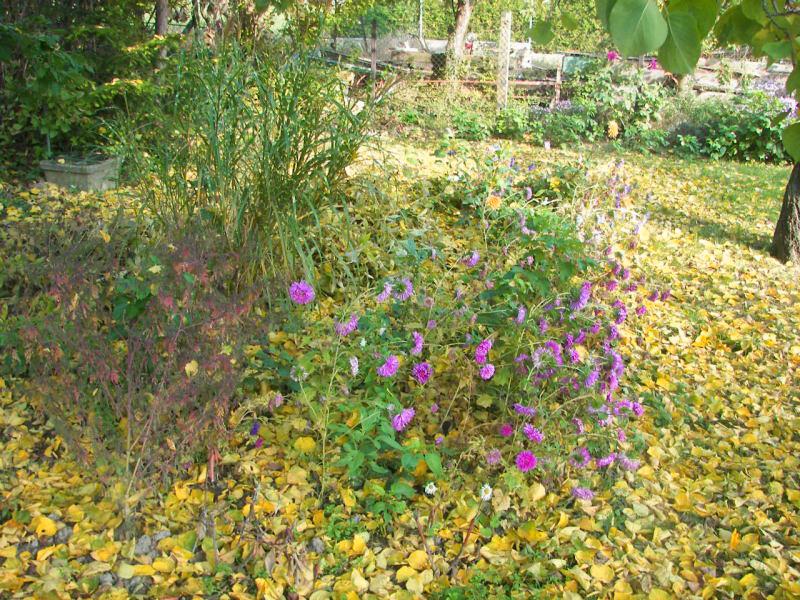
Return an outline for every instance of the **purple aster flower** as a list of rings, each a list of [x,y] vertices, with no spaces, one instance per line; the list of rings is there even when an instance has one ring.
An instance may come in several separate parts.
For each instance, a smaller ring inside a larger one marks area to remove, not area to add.
[[[280,407],[284,403],[284,399],[283,394],[277,393],[272,399],[269,403],[269,410],[273,411]]]
[[[577,311],[581,310],[587,306],[589,301],[591,297],[591,292],[592,286],[590,282],[584,282],[581,287],[581,289],[578,298],[572,303],[571,308],[573,311]]]
[[[578,351],[574,348],[570,348],[567,353],[571,363],[576,364],[580,362],[580,355]]]
[[[671,296],[671,290],[667,289],[669,290],[662,291],[660,296],[660,300],[663,301],[667,301]]]
[[[594,497],[594,493],[590,489],[583,487],[574,487],[571,492],[573,497],[580,500],[591,501]]]
[[[480,377],[484,380],[490,380],[493,376],[495,372],[495,367],[490,363],[486,363],[479,369],[479,373]]]
[[[394,294],[395,299],[402,302],[408,300],[414,293],[414,289],[413,284],[409,278],[403,278],[401,281],[404,287],[402,292]]]
[[[572,422],[575,427],[577,435],[581,435],[585,433],[585,427],[583,421],[579,418],[572,418]]]
[[[654,301],[658,300],[659,296],[659,295],[658,291],[654,291],[650,293],[647,300]]]
[[[377,374],[381,377],[387,378],[391,377],[395,375],[399,367],[399,360],[397,356],[393,355],[389,355],[386,359],[384,363],[377,369]]]
[[[617,436],[618,442],[622,443],[626,442],[627,438],[625,431],[622,429],[618,429],[617,432]],[[617,413],[615,412],[615,414],[619,414]]]
[[[599,321],[595,321],[597,322],[594,322],[589,331],[593,334],[598,334],[601,328],[601,324]]]
[[[262,437],[258,437],[254,444],[254,447],[257,448],[257,449],[262,447],[264,443],[264,441]]]
[[[383,291],[376,298],[379,303],[383,303],[388,300],[392,292],[393,288],[392,284],[387,282],[384,285]]]
[[[631,409],[635,416],[640,417],[644,414],[644,407],[638,402],[632,402],[631,407]]]
[[[623,280],[627,280],[629,279],[631,275],[631,271],[627,268],[622,271],[622,278]]]
[[[620,336],[619,331],[615,324],[611,324],[609,327],[609,334],[608,341],[613,341],[619,338]]]
[[[513,406],[514,410],[519,414],[531,418],[535,417],[536,413],[536,409],[533,407],[526,406],[516,402]]]
[[[477,251],[473,251],[470,256],[463,259],[462,261],[466,266],[471,267],[475,267],[479,261],[481,255]]]
[[[647,308],[643,305],[639,305],[636,310],[636,314],[639,316],[643,316],[647,313]]]
[[[414,408],[406,408],[394,416],[391,421],[394,429],[398,432],[403,431],[411,422],[415,415],[415,411]]]
[[[620,454],[618,457],[618,463],[624,470],[629,471],[635,471],[639,468],[641,463],[637,460],[631,459],[624,454]]]
[[[570,464],[578,468],[582,468],[588,465],[591,461],[592,457],[587,448],[581,447],[576,451],[579,456],[579,458],[574,457],[570,458]]]
[[[433,372],[432,366],[426,362],[415,364],[412,368],[412,375],[419,384],[424,385],[428,381],[431,376]]]
[[[600,373],[599,369],[593,369],[589,374],[586,379],[584,383],[584,387],[588,389],[593,387],[599,379]]]
[[[526,318],[527,310],[524,306],[520,305],[518,309],[517,315],[515,319],[515,323],[519,325],[523,324]]]
[[[613,464],[617,458],[617,454],[612,452],[608,455],[601,458],[595,459],[595,463],[597,468],[605,468]]]
[[[530,451],[525,450],[518,453],[515,460],[516,465],[519,470],[524,473],[529,471],[535,468],[538,461],[536,456]]]
[[[549,323],[548,322],[545,318],[541,318],[539,322],[539,330],[541,334],[543,334],[547,331],[549,327]]]
[[[534,427],[530,424],[525,424],[523,427],[523,434],[530,440],[535,443],[541,443],[544,437],[542,432],[538,429]]]
[[[431,406],[430,410],[432,414],[437,414],[440,408],[438,404],[434,402]]]
[[[532,197],[533,193],[531,188],[527,186],[526,186],[525,190],[525,194],[526,200],[530,200]]]
[[[359,362],[357,357],[356,356],[352,356],[349,360],[351,372],[351,375],[355,377],[358,374],[359,370]]]
[[[412,334],[414,343],[410,351],[412,355],[418,355],[422,352],[424,343],[424,339],[422,335],[415,331]]]
[[[291,283],[289,293],[291,300],[297,304],[305,305],[313,301],[315,297],[315,292],[312,286],[306,280],[301,280]]]
[[[250,430],[250,436],[257,436],[260,429],[260,424],[258,421],[254,421],[252,426]]]
[[[576,337],[575,337],[574,342],[577,346],[583,343],[586,339],[586,332],[582,329],[581,329]]]
[[[355,331],[358,327],[358,318],[356,314],[351,314],[349,321],[342,323],[343,322],[334,321],[334,330],[340,337],[344,337],[350,334]]]
[[[488,354],[492,347],[493,343],[491,339],[488,338],[481,341],[477,346],[475,352],[475,362],[478,364],[483,364],[487,362]]]
[[[499,429],[499,434],[504,437],[508,437],[512,436],[514,431],[512,425],[508,423],[504,423],[506,424],[501,425]]]
[[[612,49],[607,52],[607,60],[612,63],[616,61],[620,58],[620,54],[615,50]]]
[[[425,327],[429,330],[436,328],[437,324],[436,320],[433,319],[429,319]]]
[[[488,465],[495,465],[499,463],[502,457],[500,450],[496,449],[491,449],[486,455],[486,461]]]

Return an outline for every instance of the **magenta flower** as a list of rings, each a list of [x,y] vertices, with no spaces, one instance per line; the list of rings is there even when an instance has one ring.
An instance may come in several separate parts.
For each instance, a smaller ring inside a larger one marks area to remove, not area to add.
[[[487,453],[486,457],[486,461],[488,465],[495,465],[499,463],[501,459],[501,452],[497,449],[493,449]]]
[[[414,293],[414,289],[413,284],[409,278],[405,278],[400,281],[402,282],[404,287],[402,292],[393,294],[396,299],[402,302],[408,300]]]
[[[523,433],[527,438],[533,442],[537,443],[541,443],[544,437],[543,433],[538,429],[534,427],[530,424],[525,424],[523,427]]]
[[[260,448],[262,447],[264,443],[264,439],[263,438],[259,436],[255,442],[254,445],[255,448]]]
[[[585,432],[585,427],[583,422],[579,417],[578,419],[577,417],[572,419],[572,423],[575,427],[577,435],[583,435]]]
[[[476,251],[473,251],[469,257],[463,259],[463,263],[468,267],[472,267],[476,266],[480,258],[480,254]]]
[[[475,360],[477,364],[483,364],[487,362],[488,354],[491,349],[493,344],[492,340],[487,338],[480,342],[476,348],[475,353]]]
[[[594,498],[594,493],[590,489],[583,487],[574,487],[572,490],[572,496],[576,498],[576,499],[589,501]]]
[[[495,367],[490,363],[485,363],[479,370],[479,374],[482,379],[487,381],[491,379],[495,373]]]
[[[533,469],[537,466],[538,460],[536,456],[530,451],[525,450],[518,453],[515,460],[516,465],[519,470],[524,473]]]
[[[499,430],[500,435],[504,437],[510,437],[514,432],[512,425],[508,423],[502,424]]]
[[[518,308],[518,312],[515,321],[516,324],[521,325],[523,324],[526,318],[527,314],[527,310],[524,306],[520,305]]]
[[[631,459],[624,454],[620,454],[617,458],[619,464],[624,470],[631,471],[635,471],[639,468],[641,463],[637,460]]]
[[[581,287],[579,297],[572,303],[571,308],[573,311],[577,311],[581,310],[587,306],[589,301],[591,297],[591,292],[592,286],[590,282],[584,282]]]
[[[430,410],[432,414],[437,414],[440,408],[438,404],[434,402],[431,406]]]
[[[436,320],[432,319],[431,319],[428,321],[426,326],[428,330],[430,330],[434,329],[437,325],[437,324]]]
[[[301,305],[305,305],[313,301],[315,297],[315,292],[312,286],[306,280],[299,280],[291,284],[289,290],[289,294],[292,301]]]
[[[607,467],[611,465],[616,461],[617,457],[616,453],[611,453],[604,457],[595,459],[595,463],[598,468],[603,468]]]
[[[394,416],[391,421],[394,429],[398,432],[400,432],[407,428],[410,423],[413,419],[415,415],[415,412],[414,408],[406,408],[399,413]]]
[[[591,388],[596,384],[599,379],[600,373],[598,369],[594,369],[594,370],[590,372],[585,381],[584,385],[587,389]]]
[[[657,59],[655,58],[651,58],[648,63],[648,69],[652,71],[653,70],[658,70],[659,68],[659,64]]]
[[[377,374],[381,377],[387,378],[391,377],[395,375],[399,367],[399,359],[394,355],[389,355],[386,359],[384,363],[377,369]]]
[[[341,337],[345,337],[355,331],[358,327],[358,318],[356,314],[351,314],[349,321],[343,322],[334,321],[334,329],[337,334]]]
[[[379,303],[383,303],[387,301],[392,293],[393,287],[390,283],[385,283],[383,291],[376,298]]]
[[[441,435],[437,435],[434,441],[437,446],[443,443],[444,439],[444,436],[440,434]]]
[[[424,339],[422,335],[415,331],[412,334],[414,343],[410,351],[412,355],[418,355],[422,352],[424,343]]]
[[[536,413],[536,409],[533,407],[526,406],[516,402],[513,406],[514,410],[519,414],[531,418],[535,417]]]
[[[620,58],[620,54],[615,50],[611,50],[607,52],[607,60],[610,62],[614,62],[616,61]]]
[[[414,378],[419,384],[424,385],[428,381],[431,376],[433,372],[432,366],[426,362],[414,364],[411,371]]]

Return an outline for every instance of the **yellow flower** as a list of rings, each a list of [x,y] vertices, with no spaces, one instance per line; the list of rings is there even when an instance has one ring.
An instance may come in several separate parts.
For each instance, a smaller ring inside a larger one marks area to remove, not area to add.
[[[494,210],[499,209],[502,205],[502,198],[496,194],[492,194],[488,196],[486,201],[486,205],[489,209]]]
[[[556,190],[558,190],[561,184],[561,180],[557,177],[552,177],[549,182],[551,189]]]
[[[610,139],[616,139],[619,134],[619,126],[616,121],[613,120],[608,123],[607,128],[607,134]]]

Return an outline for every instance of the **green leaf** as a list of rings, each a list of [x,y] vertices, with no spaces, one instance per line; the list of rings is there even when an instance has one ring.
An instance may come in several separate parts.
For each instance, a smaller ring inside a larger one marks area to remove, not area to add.
[[[668,33],[668,26],[660,12],[656,0],[618,0],[611,11],[610,20],[610,32],[613,39],[622,54],[627,56],[644,54],[657,50],[666,40]]]
[[[737,5],[722,14],[715,27],[714,31],[720,45],[750,45],[756,34],[763,29],[760,24],[750,19],[743,13],[741,5]]]
[[[790,56],[791,54],[791,43],[788,41],[777,41],[764,44],[761,49],[763,53],[767,55],[772,61],[779,61]]]
[[[414,496],[415,492],[414,488],[408,484],[402,481],[395,481],[391,486],[390,490],[392,495],[396,497],[401,497],[410,498]]]
[[[668,12],[671,14],[682,12],[691,14],[695,19],[697,24],[699,37],[704,39],[715,25],[719,11],[719,5],[717,0],[672,0],[668,6]]]
[[[604,28],[609,29],[610,27],[610,18],[611,12],[617,0],[596,0],[596,7],[598,19],[600,20]]]
[[[762,4],[762,0],[742,0],[741,7],[743,14],[748,18],[762,25],[766,25],[769,21]]]
[[[439,477],[443,476],[443,470],[440,458],[438,454],[434,453],[430,453],[425,455],[424,459],[433,474]]]
[[[793,123],[784,129],[782,133],[782,139],[785,148],[795,162],[800,162],[800,123]]]
[[[569,13],[562,13],[560,18],[561,22],[561,26],[566,29],[575,29],[579,26],[579,22],[574,16]]]
[[[686,12],[667,13],[668,33],[667,39],[659,51],[659,62],[664,69],[674,74],[688,74],[693,71],[700,57],[702,46],[695,17]]]
[[[545,45],[552,41],[555,36],[551,22],[545,21],[537,21],[529,33],[531,38],[537,45]]]
[[[788,93],[791,93],[799,89],[800,89],[800,67],[796,66],[787,78],[786,87]]]

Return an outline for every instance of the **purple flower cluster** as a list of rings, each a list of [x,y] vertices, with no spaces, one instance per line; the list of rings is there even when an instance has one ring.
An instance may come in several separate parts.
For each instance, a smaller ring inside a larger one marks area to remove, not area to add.
[[[345,337],[350,334],[354,332],[358,327],[358,318],[356,314],[352,314],[347,322],[342,322],[334,321],[334,329],[337,334],[341,337]]]
[[[399,367],[399,360],[397,356],[393,355],[389,355],[383,364],[377,368],[377,373],[380,377],[387,378],[392,377],[396,374]]]
[[[391,419],[392,427],[398,432],[405,430],[414,418],[415,412],[414,408],[407,408],[402,410]]]
[[[299,280],[291,284],[289,288],[289,295],[292,301],[297,304],[304,305],[308,304],[315,299],[315,292],[312,286],[306,280]]]

